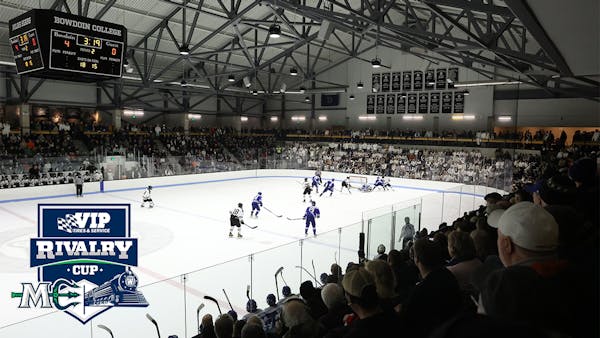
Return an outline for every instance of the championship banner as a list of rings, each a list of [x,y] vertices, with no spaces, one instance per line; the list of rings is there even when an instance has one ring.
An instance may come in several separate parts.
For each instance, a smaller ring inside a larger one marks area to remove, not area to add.
[[[461,92],[455,92],[454,95],[454,113],[464,113],[464,94]]]
[[[453,93],[451,92],[443,92],[442,95],[442,113],[448,114],[452,113],[452,109]]]
[[[426,114],[428,113],[429,93],[419,93],[419,97],[418,95],[419,101],[419,106],[418,110],[420,114]]]
[[[84,324],[96,316],[114,307],[147,307],[148,303],[142,293],[137,290],[138,279],[131,268],[138,265],[138,240],[131,237],[130,222],[131,213],[129,204],[38,204],[38,233],[36,238],[30,239],[30,267],[37,269],[38,283],[22,282],[20,292],[11,292],[11,298],[19,298],[19,308],[55,308],[68,314]]]
[[[417,111],[417,94],[415,93],[411,93],[409,94],[408,95],[408,105],[407,103],[408,109],[408,113],[413,114],[415,114]]]
[[[377,95],[376,98],[376,114],[384,114],[385,112],[385,95]]]
[[[446,69],[444,68],[442,69],[437,69],[436,72],[436,88],[437,90],[441,90],[446,89],[446,81],[447,77]]]
[[[390,90],[390,78],[391,74],[389,73],[382,73],[381,76],[381,88],[383,92],[389,92]]]
[[[402,74],[399,72],[394,72],[393,74],[392,72],[391,89],[393,91],[401,91],[402,89]]]
[[[406,112],[406,105],[407,97],[406,93],[400,93],[402,94],[398,94],[397,99],[396,113],[399,114],[405,114]]]
[[[430,107],[429,112],[432,114],[436,114],[440,112],[440,93],[438,92],[434,92],[430,94]]]
[[[380,74],[372,74],[372,91],[375,92],[379,92],[381,87],[381,78]]]
[[[396,105],[395,102],[396,98],[396,94],[387,94],[386,99],[386,114],[394,114]]]
[[[375,95],[367,95],[366,112],[368,114],[374,114],[375,112]]]
[[[459,81],[459,77],[458,72],[459,72],[459,68],[449,68],[448,71],[448,75],[447,73],[448,79],[452,82],[447,84],[449,89],[454,88],[454,83],[455,83]]]
[[[413,76],[414,78],[413,83],[413,87],[415,91],[418,90],[422,90],[423,88],[423,72],[418,70],[413,72]]]
[[[407,91],[411,91],[412,89],[412,72],[410,71],[406,71],[402,73],[402,90]]]
[[[432,69],[428,69],[430,70],[426,70],[425,75],[425,89],[428,90],[433,90],[435,87],[435,71]]]

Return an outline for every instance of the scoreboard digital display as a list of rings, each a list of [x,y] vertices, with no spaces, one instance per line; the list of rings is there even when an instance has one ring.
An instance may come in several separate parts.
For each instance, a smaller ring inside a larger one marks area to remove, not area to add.
[[[121,77],[126,46],[126,30],[124,26],[60,12],[49,10],[36,9],[23,14],[9,21],[10,39],[18,74],[25,74],[45,78],[54,78],[73,81],[81,81],[88,82]]]

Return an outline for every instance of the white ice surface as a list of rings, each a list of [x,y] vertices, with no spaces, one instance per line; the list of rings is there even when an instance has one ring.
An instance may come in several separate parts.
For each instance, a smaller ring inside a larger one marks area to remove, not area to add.
[[[290,221],[285,217],[296,218],[302,216],[308,204],[302,202],[300,179],[288,178],[256,178],[224,182],[157,188],[151,194],[156,204],[154,209],[140,208],[141,190],[136,190],[87,195],[82,199],[67,197],[0,204],[0,308],[3,314],[0,318],[0,337],[36,337],[42,332],[48,337],[89,337],[93,330],[94,337],[108,336],[96,327],[99,323],[111,327],[116,337],[154,337],[156,330],[144,316],[147,312],[158,320],[162,336],[176,334],[180,337],[191,337],[195,331],[197,306],[204,301],[206,305],[200,316],[206,313],[218,314],[216,307],[201,297],[207,294],[219,299],[223,311],[230,309],[221,288],[225,288],[240,317],[245,313],[246,287],[252,277],[254,296],[260,308],[264,307],[266,293],[275,293],[274,271],[280,266],[285,266],[284,276],[294,292],[298,292],[299,281],[311,278],[305,273],[300,276],[299,261],[301,249],[304,259],[302,265],[312,272],[311,260],[315,263],[317,275],[328,270],[336,254],[342,266],[351,260],[355,260],[360,224],[342,233],[343,243],[338,243],[338,233],[335,229],[361,221],[364,211],[426,196],[430,203],[423,211],[423,226],[433,229],[439,225],[442,195],[423,190],[396,188],[392,191],[377,191],[366,194],[353,190],[352,195],[340,194],[338,181],[333,196],[314,197],[322,214],[317,223],[317,232],[324,235],[305,240],[302,249],[297,241],[304,238],[304,224],[302,220]],[[18,309],[18,300],[10,298],[10,291],[20,291],[20,282],[37,282],[36,270],[29,267],[29,239],[37,235],[37,203],[131,203],[132,214],[131,223],[133,236],[139,238],[139,267],[134,269],[139,278],[142,291],[150,304],[148,308],[114,308],[100,315],[84,326],[64,313],[36,309]],[[239,202],[244,203],[245,219],[249,224],[258,225],[257,229],[242,228],[243,239],[228,238],[229,224],[229,212]],[[258,191],[262,191],[264,206],[285,216],[278,218],[263,209],[258,219],[250,218],[250,201]],[[445,210],[454,210],[452,216],[458,215],[458,199],[444,198]],[[452,184],[427,182],[427,188],[448,189]],[[248,254],[275,248],[255,255],[251,272]],[[227,261],[231,262],[210,268],[206,268]],[[180,275],[197,270],[202,270],[187,274],[185,279]],[[284,284],[279,278],[279,289]]]

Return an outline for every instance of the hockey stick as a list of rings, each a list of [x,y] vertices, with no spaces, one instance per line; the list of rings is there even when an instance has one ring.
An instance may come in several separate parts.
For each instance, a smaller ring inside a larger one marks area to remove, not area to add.
[[[107,326],[100,324],[98,325],[97,326],[97,327],[106,331],[110,334],[111,338],[114,338],[114,336],[112,332]]]
[[[294,267],[299,268],[303,270],[319,284],[320,287],[321,283],[317,281],[316,277],[311,274],[308,270],[301,266],[296,266]]]
[[[279,295],[279,291],[277,275],[283,270],[283,267],[280,267],[276,272],[274,276],[275,276],[275,280],[277,296],[277,300],[278,302],[280,298]]]
[[[334,260],[336,264],[338,264],[337,259],[337,251],[335,251],[334,254]]]
[[[204,303],[201,303],[198,307],[196,311],[197,327],[199,334],[200,332],[200,322],[199,313],[201,310],[205,305]]]
[[[220,308],[219,304],[216,299],[210,296],[204,296],[204,300],[205,299],[209,300],[215,303],[217,307],[220,314],[222,314],[222,312]]]
[[[250,225],[244,222],[243,224],[249,228],[251,229],[255,229],[258,227],[256,226]]]
[[[225,296],[232,311],[234,311],[231,303],[225,289],[222,289]]]
[[[155,326],[158,334],[158,338],[160,338],[161,337],[159,328],[158,324],[154,318],[150,315],[147,312],[146,316]]]
[[[283,270],[282,272],[281,270],[280,275],[285,285],[288,286],[288,285],[283,276]]]
[[[315,278],[315,282],[317,283],[316,276],[316,271],[314,263],[314,260],[311,259],[312,269],[313,267],[313,272],[314,276],[313,277]]]
[[[303,218],[304,217],[294,218],[286,217],[288,221],[289,220],[302,220]]]
[[[266,207],[263,207],[263,208],[272,214],[277,217],[281,217],[284,215],[279,215],[275,213]]]
[[[246,294],[248,300],[250,300],[250,285],[247,285]]]

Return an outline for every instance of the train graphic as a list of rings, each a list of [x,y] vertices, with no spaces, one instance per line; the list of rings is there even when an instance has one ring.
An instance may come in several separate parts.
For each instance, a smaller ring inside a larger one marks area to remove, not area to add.
[[[84,306],[120,306],[141,307],[145,307],[149,305],[141,292],[137,291],[138,279],[136,275],[129,268],[125,272],[115,275],[112,279],[85,293],[84,298]]]

